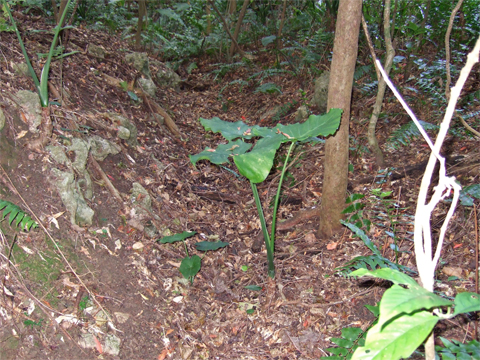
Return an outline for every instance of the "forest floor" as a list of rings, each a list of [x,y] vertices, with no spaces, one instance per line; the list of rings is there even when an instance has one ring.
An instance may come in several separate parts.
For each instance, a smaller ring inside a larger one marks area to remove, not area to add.
[[[122,60],[133,47],[107,34],[77,28],[70,33],[69,42],[84,50],[89,43],[104,47],[108,55],[104,61],[80,52],[52,65],[52,84],[68,93],[69,106],[53,107],[55,125],[52,143],[63,144],[66,136],[82,137],[78,125],[89,125],[91,115],[105,122],[104,112],[125,113],[138,129],[138,147],[122,144],[123,151],[98,163],[124,200],[123,204],[111,194],[94,169],[89,166],[94,182],[94,199],[87,204],[95,211],[94,223],[88,230],[70,225],[69,216],[50,180],[50,171],[54,164],[47,152],[31,152],[26,149],[31,135],[19,136],[27,128],[18,111],[5,100],[21,89],[34,90],[31,78],[13,75],[12,64],[24,61],[14,34],[2,33],[0,72],[1,84],[0,103],[8,121],[0,136],[0,199],[11,201],[39,219],[51,235],[39,228],[28,232],[14,232],[5,219],[2,223],[0,270],[3,291],[0,295],[0,360],[25,359],[316,359],[329,354],[324,350],[335,345],[329,339],[340,336],[343,328],[353,326],[367,329],[375,318],[364,305],[376,305],[388,284],[338,276],[335,270],[357,255],[370,255],[368,248],[347,229],[333,238],[317,239],[318,217],[301,217],[290,228],[278,231],[275,249],[276,281],[268,281],[265,249],[255,253],[251,248],[261,229],[248,180],[233,175],[234,165],[223,168],[201,160],[194,168],[188,156],[219,144],[223,138],[204,130],[198,119],[215,117],[265,126],[293,123],[295,110],[302,102],[301,88],[309,100],[313,94],[314,78],[307,74],[293,75],[286,73],[268,79],[282,87],[282,94],[254,93],[255,87],[228,86],[219,98],[220,89],[235,79],[244,79],[258,70],[241,67],[214,81],[217,60],[205,57],[195,60],[199,69],[180,74],[185,80],[180,91],[158,89],[157,100],[173,118],[183,135],[177,139],[152,119],[150,109],[129,97],[127,92],[104,83],[99,73],[130,82],[137,73]],[[387,165],[402,175],[395,180],[377,178],[373,158],[366,148],[366,130],[375,95],[363,96],[357,89],[353,95],[351,129],[352,150],[350,160],[354,170],[349,172],[349,193],[363,193],[368,201],[363,216],[373,221],[369,236],[386,257],[394,261],[387,212],[369,190],[376,188],[392,192],[391,197],[399,207],[394,210],[401,264],[416,270],[412,236],[416,199],[423,170],[407,171],[428,159],[429,151],[422,140],[414,140],[410,145],[385,151]],[[438,274],[439,292],[451,296],[460,291],[475,291],[474,271],[476,266],[474,220],[472,209],[459,206],[449,229]],[[285,184],[279,214],[280,221],[299,215],[299,211],[316,207],[321,202],[324,147],[319,143],[299,147]],[[449,135],[445,154],[464,157],[448,170],[464,185],[479,182],[479,142],[468,137]],[[201,269],[191,285],[178,270],[186,249],[182,243],[161,244],[138,229],[153,223],[174,232],[197,231],[185,241],[190,255],[203,256]],[[129,198],[133,182],[139,182],[151,195],[154,215],[138,226],[132,226]],[[379,121],[377,134],[382,145],[392,131],[409,121],[397,101],[384,103],[389,122]],[[473,320],[465,316],[438,326],[436,334],[462,341],[473,338]],[[267,222],[271,217],[271,201],[278,183],[278,168],[258,188],[267,211]],[[194,243],[213,238],[230,243],[226,248],[204,254],[195,250]],[[32,33],[27,42],[28,53],[47,53],[50,44],[42,35]],[[413,108],[422,120],[438,123],[433,106],[421,98]],[[278,120],[264,115],[275,106],[299,102]],[[261,52],[254,61],[259,69],[273,67],[274,56]],[[90,129],[95,135],[112,138],[104,129]],[[441,208],[434,216],[440,225],[444,214]],[[258,291],[248,289],[249,284],[260,286]],[[119,352],[115,351],[115,339],[120,340]]]

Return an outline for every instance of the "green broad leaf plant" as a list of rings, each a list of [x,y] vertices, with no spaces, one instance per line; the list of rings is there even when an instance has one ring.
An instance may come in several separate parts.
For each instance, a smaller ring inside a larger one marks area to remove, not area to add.
[[[370,276],[391,281],[394,285],[385,292],[380,303],[380,315],[377,323],[367,334],[364,346],[358,348],[353,355],[352,360],[367,359],[392,359],[407,358],[422,344],[438,322],[443,319],[450,319],[459,314],[480,311],[480,298],[478,294],[466,292],[457,294],[453,302],[437,295],[420,286],[413,278],[399,271],[388,268],[382,268],[375,270],[359,269],[351,273],[351,276]]]
[[[182,260],[180,265],[179,270],[184,277],[189,280],[192,285],[194,278],[201,268],[201,262],[202,258],[197,255],[189,256],[187,247],[185,243],[185,239],[193,236],[197,233],[195,231],[191,232],[185,232],[187,231],[158,239],[157,241],[163,244],[176,242],[183,241],[186,253],[186,257]],[[195,244],[195,248],[199,251],[213,251],[227,246],[230,244],[227,242],[218,241],[214,242],[203,241]]]
[[[0,0],[0,4],[8,15],[12,24],[12,26],[16,34],[29,71],[40,99],[40,103],[42,108],[42,121],[41,146],[45,145],[53,129],[53,125],[50,116],[48,82],[51,62],[54,58],[59,59],[78,53],[80,51],[74,51],[69,53],[63,54],[63,47],[56,47],[61,30],[72,28],[71,26],[62,27],[61,25],[64,21],[72,0],[68,0],[58,24],[54,29],[54,35],[49,52],[46,56],[46,60],[41,72],[40,81],[32,65],[21,36],[11,12],[7,0]],[[36,147],[39,145],[35,145],[32,147]],[[41,57],[45,57],[43,54]]]
[[[199,154],[191,155],[190,160],[194,166],[199,160],[208,160],[213,163],[219,165],[227,163],[232,158],[240,174],[247,178],[250,182],[259,217],[267,252],[268,266],[268,274],[273,280],[275,276],[274,255],[274,246],[276,217],[280,196],[281,188],[290,155],[296,143],[305,141],[318,136],[328,136],[334,134],[339,127],[342,111],[341,109],[332,109],[325,115],[311,115],[305,122],[287,125],[278,124],[272,128],[257,126],[250,126],[241,121],[234,122],[234,123],[223,121],[217,117],[210,119],[200,119],[201,123],[207,131],[221,134],[229,143],[220,145],[215,149],[207,148]],[[261,202],[256,184],[265,181],[273,166],[276,152],[283,143],[290,143],[281,174],[275,199],[272,220],[271,232],[269,235]],[[245,140],[257,139],[255,146]]]

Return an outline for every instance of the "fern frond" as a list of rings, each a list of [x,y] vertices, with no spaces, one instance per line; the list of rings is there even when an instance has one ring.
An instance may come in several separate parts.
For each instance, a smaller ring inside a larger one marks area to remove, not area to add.
[[[417,127],[413,121],[410,122],[402,126],[398,129],[393,132],[387,141],[387,147],[391,149],[398,149],[398,147],[408,145],[412,140],[421,135]],[[440,126],[419,120],[420,123],[424,130],[438,130]]]
[[[3,210],[3,214],[0,219],[1,220],[5,219],[6,216],[9,215],[8,222],[10,226],[15,219],[15,226],[19,227],[23,230],[29,231],[32,227],[35,228],[39,225],[25,213],[21,208],[14,204],[8,201],[0,199],[0,211]]]
[[[354,80],[356,81],[368,74],[372,73],[373,67],[372,63],[368,65],[364,65],[359,67],[355,69],[354,76]]]

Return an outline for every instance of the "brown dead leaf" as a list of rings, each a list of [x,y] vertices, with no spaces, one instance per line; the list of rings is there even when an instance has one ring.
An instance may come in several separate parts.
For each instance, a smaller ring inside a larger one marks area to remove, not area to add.
[[[327,245],[327,250],[335,250],[337,248],[338,244],[338,242],[332,242],[328,244]]]
[[[458,267],[444,267],[441,272],[448,276],[451,276],[462,277],[462,269]]]

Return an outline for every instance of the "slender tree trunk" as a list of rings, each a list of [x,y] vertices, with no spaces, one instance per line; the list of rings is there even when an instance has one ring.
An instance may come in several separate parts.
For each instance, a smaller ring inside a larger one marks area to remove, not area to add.
[[[244,0],[244,2],[240,13],[239,16],[233,36],[236,42],[238,43],[238,38],[242,22],[249,4],[249,0]],[[236,47],[232,40],[232,43],[229,52],[231,58],[235,53]]]
[[[206,34],[207,36],[210,35],[212,27],[211,16],[211,11],[209,3],[208,2],[205,4],[206,8],[207,20]]]
[[[284,24],[285,19],[285,15],[286,11],[287,0],[284,0],[283,3],[283,7],[282,11],[281,20],[278,31],[277,36],[277,50],[279,50],[283,47],[282,46],[281,36]]]
[[[139,9],[138,12],[138,21],[136,34],[135,39],[136,43],[135,46],[138,51],[141,47],[141,34],[143,29],[144,23],[144,17],[146,18],[147,13],[146,6],[146,1],[144,0],[138,0]]]
[[[353,84],[353,78],[358,49],[358,38],[362,12],[362,0],[340,0],[337,19],[334,45],[330,76],[327,109],[338,108],[343,110],[340,127],[336,134],[326,140],[322,204],[320,208],[320,223],[317,236],[321,238],[329,237],[341,228],[342,212],[345,206],[345,198],[347,189],[348,173],[349,127],[351,96]]]
[[[382,108],[386,87],[386,83],[383,77],[378,78],[378,87],[376,100],[370,120],[367,135],[369,146],[375,157],[377,167],[384,167],[385,165],[384,157],[382,151],[379,146],[375,133],[378,120]],[[384,66],[385,71],[388,75],[391,69],[393,63],[393,59],[395,55],[395,51],[392,43],[390,25],[390,12],[391,0],[385,0],[384,17],[384,32],[386,48],[386,52],[387,54]]]
[[[239,46],[237,42],[234,37],[230,31],[227,23],[225,19],[221,14],[216,6],[212,0],[207,0],[219,17],[222,22],[224,26],[225,31],[226,31],[241,56],[244,57],[245,55],[243,51]]]

